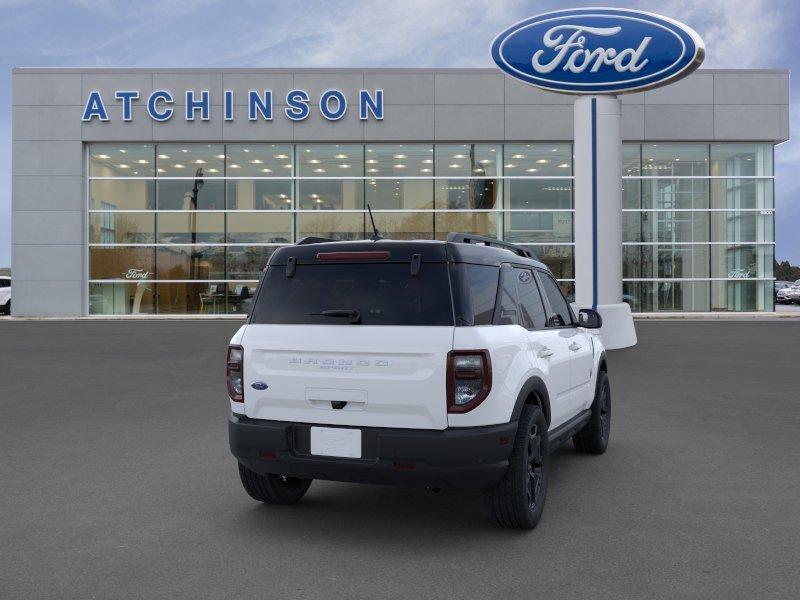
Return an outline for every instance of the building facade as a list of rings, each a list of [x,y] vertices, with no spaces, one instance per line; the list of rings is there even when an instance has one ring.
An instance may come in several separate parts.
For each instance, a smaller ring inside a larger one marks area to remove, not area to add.
[[[311,235],[353,240],[371,235],[367,205],[384,237],[442,239],[451,231],[474,232],[528,245],[548,264],[567,292],[574,294],[573,97],[545,92],[518,82],[493,69],[199,69],[15,69],[13,75],[12,223],[13,314],[23,316],[235,314],[246,312],[261,271],[273,249]],[[623,296],[634,312],[773,311],[774,146],[789,138],[788,71],[701,70],[665,88],[622,96]]]

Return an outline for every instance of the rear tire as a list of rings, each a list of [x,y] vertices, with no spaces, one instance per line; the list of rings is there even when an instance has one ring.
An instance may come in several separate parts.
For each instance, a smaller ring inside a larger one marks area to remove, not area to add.
[[[238,465],[241,482],[246,492],[255,500],[269,504],[284,505],[294,504],[301,500],[311,485],[312,480],[271,474],[261,475],[247,468],[240,463]]]
[[[589,454],[603,454],[606,450],[609,442],[611,421],[611,400],[609,379],[606,372],[600,371],[598,375],[595,398],[592,404],[590,418],[586,425],[572,438],[575,449],[580,453]]]
[[[485,492],[486,499],[491,520],[502,527],[518,529],[533,529],[538,524],[543,511],[547,492],[549,467],[548,428],[546,420],[540,408],[534,405],[525,405],[521,414],[507,473],[499,483]]]

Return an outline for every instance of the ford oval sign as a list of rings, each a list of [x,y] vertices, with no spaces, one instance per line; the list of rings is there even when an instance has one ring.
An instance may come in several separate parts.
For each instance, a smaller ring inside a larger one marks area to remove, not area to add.
[[[639,91],[664,85],[687,75],[696,69],[704,59],[705,49],[701,37],[688,26],[663,16],[634,10],[607,8],[583,8],[550,12],[529,18],[514,25],[497,36],[491,46],[492,57],[500,68],[513,77],[547,90],[575,94],[615,94]]]

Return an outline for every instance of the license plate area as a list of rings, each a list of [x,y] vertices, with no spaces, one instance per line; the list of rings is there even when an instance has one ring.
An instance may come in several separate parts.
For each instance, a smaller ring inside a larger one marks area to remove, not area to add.
[[[349,458],[362,458],[362,433],[360,429],[311,426],[310,431],[310,455]]]

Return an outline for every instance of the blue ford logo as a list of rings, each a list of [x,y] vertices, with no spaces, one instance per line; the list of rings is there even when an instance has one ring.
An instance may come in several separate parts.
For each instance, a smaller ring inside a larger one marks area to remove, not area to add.
[[[260,381],[256,381],[251,384],[251,388],[258,390],[265,390],[269,387],[268,386],[265,382]]]
[[[635,10],[604,8],[584,8],[550,12],[532,17],[512,26],[497,36],[491,46],[492,57],[499,67],[509,75],[533,85],[553,91],[578,94],[619,93],[633,92],[660,86],[685,76],[695,70],[703,60],[705,52],[703,41],[698,34],[686,25],[665,17]]]

